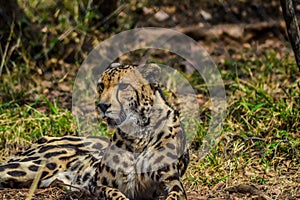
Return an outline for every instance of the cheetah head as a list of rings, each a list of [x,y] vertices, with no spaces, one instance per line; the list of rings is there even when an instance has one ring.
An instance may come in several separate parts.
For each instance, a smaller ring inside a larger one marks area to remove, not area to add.
[[[125,128],[128,131],[132,132],[136,131],[140,128],[145,127],[150,123],[151,114],[154,102],[155,90],[158,87],[157,80],[160,74],[160,69],[158,65],[150,64],[144,66],[128,65],[122,65],[118,63],[113,63],[103,72],[97,84],[98,95],[97,109],[100,114],[100,117],[106,120],[109,126]]]

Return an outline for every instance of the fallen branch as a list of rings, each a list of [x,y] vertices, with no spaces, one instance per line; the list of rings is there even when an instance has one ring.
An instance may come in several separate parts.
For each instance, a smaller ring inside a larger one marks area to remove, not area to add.
[[[209,26],[191,25],[183,27],[176,27],[176,30],[185,34],[186,34],[196,40],[202,39],[213,38],[220,38],[220,36],[225,35],[229,36],[236,39],[243,40],[248,40],[252,37],[248,38],[245,38],[245,33],[253,33],[253,35],[258,32],[264,32],[273,31],[274,28],[284,30],[284,22],[282,21],[273,21],[271,22],[260,22],[248,24],[241,23],[239,24],[222,24],[211,26]]]

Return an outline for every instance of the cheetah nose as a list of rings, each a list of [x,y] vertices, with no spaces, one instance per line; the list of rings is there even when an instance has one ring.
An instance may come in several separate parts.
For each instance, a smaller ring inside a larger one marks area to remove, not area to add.
[[[107,110],[111,105],[112,104],[110,104],[100,103],[96,106],[100,107],[101,110],[104,114]]]

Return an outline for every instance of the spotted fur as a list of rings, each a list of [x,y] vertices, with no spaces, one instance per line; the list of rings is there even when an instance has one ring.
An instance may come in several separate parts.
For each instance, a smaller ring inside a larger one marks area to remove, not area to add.
[[[187,199],[180,178],[185,172],[189,161],[189,155],[185,143],[185,135],[181,126],[178,111],[167,102],[158,84],[158,78],[160,74],[160,69],[157,65],[151,64],[141,67],[114,63],[103,72],[97,84],[99,96],[97,102],[97,110],[100,116],[107,124],[115,129],[115,133],[111,139],[93,136],[83,137],[68,136],[62,137],[43,137],[29,149],[4,164],[0,165],[0,183],[5,187],[28,187],[40,169],[42,173],[39,182],[39,187],[48,187],[57,182],[61,182],[73,189],[79,189],[99,199],[125,200],[129,199],[136,200],[143,200],[163,198],[169,200]]]

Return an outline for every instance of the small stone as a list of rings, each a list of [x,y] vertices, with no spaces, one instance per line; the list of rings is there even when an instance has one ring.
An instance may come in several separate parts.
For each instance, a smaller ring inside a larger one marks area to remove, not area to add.
[[[165,12],[162,10],[158,11],[154,16],[156,20],[157,19],[159,21],[164,21],[169,18],[169,15]]]

